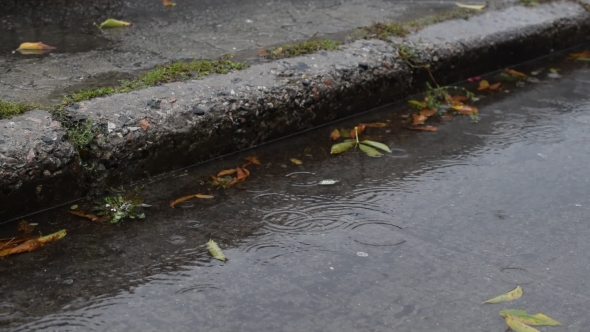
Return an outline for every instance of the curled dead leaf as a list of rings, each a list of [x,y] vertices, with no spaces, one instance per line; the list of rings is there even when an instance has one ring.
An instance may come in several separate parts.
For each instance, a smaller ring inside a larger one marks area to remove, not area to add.
[[[5,247],[0,250],[0,257],[8,256],[9,255],[33,251],[43,246],[48,243],[58,240],[62,238],[66,235],[66,230],[64,229],[46,236],[38,237],[26,241],[16,246],[12,247]]]
[[[236,171],[236,169],[232,168],[233,169],[228,169],[220,171],[217,175],[217,177],[221,177],[234,174]]]

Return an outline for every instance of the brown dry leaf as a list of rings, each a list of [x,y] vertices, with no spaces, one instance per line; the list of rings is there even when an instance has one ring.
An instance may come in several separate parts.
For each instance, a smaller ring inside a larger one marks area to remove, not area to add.
[[[387,124],[382,122],[376,122],[374,123],[360,123],[359,126],[369,127],[374,128],[382,128],[387,126]]]
[[[19,47],[18,50],[51,50],[56,48],[45,44],[41,42],[24,42],[26,43],[22,43]]]
[[[17,230],[22,232],[26,234],[30,233],[34,231],[35,226],[24,220],[23,220],[18,223],[18,228]]]
[[[364,125],[360,124],[351,130],[350,131],[350,136],[353,140],[354,139],[357,137],[357,133],[359,135],[363,133],[366,127]],[[356,132],[355,130],[356,128]]]
[[[170,203],[170,206],[174,208],[174,206],[180,203],[188,200],[194,198],[207,199],[211,199],[215,197],[211,195],[199,194],[192,194],[194,195],[190,195],[179,198],[175,200]]]
[[[340,138],[340,131],[338,129],[334,129],[330,134],[330,138],[333,140],[336,140]]]
[[[432,116],[432,115],[436,114],[436,110],[435,110],[424,109],[420,111],[420,115],[422,115],[428,117]]]
[[[426,121],[428,117],[425,115],[419,114],[421,115],[413,115],[413,118],[412,125],[416,125],[424,123],[424,121]]]
[[[0,257],[6,256],[19,253],[30,252],[39,248],[43,246],[48,243],[58,240],[62,238],[67,234],[65,229],[52,234],[45,236],[39,237],[25,241],[17,246],[9,248],[0,249]]]
[[[505,72],[511,75],[519,77],[525,78],[529,77],[527,75],[521,72],[514,70],[510,69],[506,69]]]
[[[486,80],[481,80],[479,83],[478,91],[479,89],[479,91],[488,89],[490,85],[488,81]]]
[[[172,2],[168,0],[162,0],[162,4],[165,6],[170,7],[172,7],[176,6],[176,3]]]
[[[491,90],[496,90],[500,87],[501,83],[502,82],[500,82],[490,85],[488,89]]]
[[[139,121],[139,124],[142,129],[142,130],[147,131],[147,130],[150,126],[150,124],[148,120],[147,119],[143,119]]]
[[[455,96],[451,96],[448,98],[450,101],[459,102],[465,101],[469,99],[467,96],[459,95],[453,95]]]
[[[236,167],[236,178],[237,182],[241,182],[245,180],[250,174],[248,170],[240,167]]]
[[[13,247],[21,243],[29,240],[38,238],[40,236],[19,236],[21,237],[16,237],[0,239],[0,250],[5,249],[5,247],[9,247],[7,246]]]
[[[71,210],[69,212],[74,215],[95,221],[101,222],[101,218],[99,216],[92,214],[87,214],[83,212],[79,211]]]
[[[471,115],[475,113],[477,114],[478,113],[478,109],[476,107],[465,105],[460,103],[458,104],[454,104],[450,106],[457,112],[461,114],[467,115]]]
[[[217,175],[217,177],[222,177],[227,175],[231,175],[235,173],[236,171],[236,169],[235,169],[231,168],[233,169],[228,169],[220,171]]]
[[[437,131],[438,129],[437,127],[431,126],[409,126],[411,127],[407,127],[412,130],[425,131]]]
[[[268,54],[267,50],[263,49],[262,49],[258,51],[258,55],[262,57],[263,57],[267,56],[267,52]]]
[[[261,164],[257,157],[253,156],[247,156],[245,159],[249,162],[253,164],[260,165],[261,165]]]

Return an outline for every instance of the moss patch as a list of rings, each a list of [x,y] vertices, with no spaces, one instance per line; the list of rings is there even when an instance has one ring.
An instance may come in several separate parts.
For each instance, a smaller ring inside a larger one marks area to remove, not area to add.
[[[136,79],[129,81],[122,81],[119,86],[82,90],[71,94],[65,97],[64,102],[67,104],[118,93],[123,93],[160,84],[198,78],[215,73],[220,74],[225,74],[234,70],[241,70],[249,67],[249,63],[231,61],[229,56],[221,59],[213,61],[205,60],[186,62],[179,61],[163,66],[159,66]]]
[[[262,52],[262,55],[270,59],[276,59],[293,57],[302,55],[306,54],[315,53],[322,50],[329,51],[333,50],[337,50],[341,43],[337,41],[326,39],[321,40],[314,37],[306,41],[301,42],[292,44],[287,44],[282,46],[269,49]]]
[[[34,105],[29,105],[21,103],[16,103],[8,102],[0,100],[0,119],[8,118],[19,115],[26,112],[36,108]]]

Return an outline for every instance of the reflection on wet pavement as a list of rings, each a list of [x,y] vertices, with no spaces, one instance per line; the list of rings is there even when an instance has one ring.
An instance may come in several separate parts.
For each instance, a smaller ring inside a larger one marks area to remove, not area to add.
[[[588,166],[590,159],[590,67],[583,66],[557,80],[528,84],[519,92],[503,93],[499,101],[483,101],[480,123],[472,124],[467,117],[440,124],[438,133],[417,133],[394,129],[382,136],[378,130],[367,133],[395,149],[396,153],[375,160],[358,151],[329,157],[329,132],[336,127],[349,127],[359,122],[381,121],[391,118],[396,108],[408,109],[403,105],[383,109],[365,116],[191,169],[187,175],[159,182],[147,189],[145,200],[155,205],[148,220],[104,228],[91,226],[70,233],[64,249],[52,249],[0,262],[3,300],[0,304],[0,321],[11,331],[301,331],[502,331],[506,327],[497,311],[508,308],[525,308],[531,312],[542,312],[564,323],[563,331],[587,331],[590,321],[586,309],[590,303],[590,292],[586,280],[590,270],[590,230],[587,217],[590,206]],[[252,176],[237,188],[215,191],[213,201],[187,201],[172,209],[166,205],[171,199],[198,191],[203,176],[240,163],[246,155],[257,155],[264,165],[251,167]],[[483,306],[482,300],[505,292],[520,284],[525,296],[513,303]],[[204,245],[210,237],[219,243],[229,260],[224,263],[210,258]],[[313,185],[324,179],[340,180],[332,186]],[[289,157],[303,160],[301,167],[289,163]],[[49,222],[63,214],[44,216]]]

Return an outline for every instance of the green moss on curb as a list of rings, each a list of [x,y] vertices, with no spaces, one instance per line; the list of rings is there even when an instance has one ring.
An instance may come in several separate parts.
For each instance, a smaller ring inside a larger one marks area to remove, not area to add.
[[[190,79],[194,79],[209,75],[214,73],[219,74],[225,74],[231,71],[244,69],[250,66],[245,62],[234,62],[229,55],[219,60],[212,61],[206,60],[187,62],[178,61],[164,66],[159,66],[136,79],[129,81],[122,81],[119,86],[106,87],[100,88],[83,90],[70,94],[64,98],[64,102],[67,104],[118,93],[123,93],[165,83]]]
[[[36,108],[34,105],[29,105],[22,103],[17,103],[7,102],[0,99],[0,119],[8,118],[19,115]]]
[[[293,57],[302,55],[306,54],[315,53],[323,50],[328,51],[337,50],[341,43],[337,41],[326,39],[321,40],[314,37],[309,40],[292,44],[288,44],[278,47],[276,47],[263,51],[263,55],[270,59],[276,59]]]

